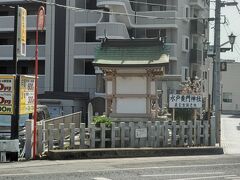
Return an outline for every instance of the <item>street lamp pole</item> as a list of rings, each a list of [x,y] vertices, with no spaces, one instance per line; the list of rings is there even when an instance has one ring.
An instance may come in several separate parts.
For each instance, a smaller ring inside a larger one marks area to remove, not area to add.
[[[33,145],[33,159],[37,158],[36,157],[36,140],[37,142],[36,133],[37,115],[37,103],[38,85],[38,33],[39,29],[43,30],[45,21],[45,10],[43,6],[40,6],[38,10],[37,16],[36,29],[36,37],[35,41],[36,45],[35,52],[35,81],[34,98],[34,124]]]

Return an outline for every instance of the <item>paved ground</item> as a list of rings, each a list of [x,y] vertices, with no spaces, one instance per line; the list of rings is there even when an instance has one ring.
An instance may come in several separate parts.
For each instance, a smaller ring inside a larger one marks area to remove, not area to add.
[[[221,142],[221,146],[223,147],[225,155],[226,154],[240,154],[240,115],[222,115],[221,120],[221,137],[222,141]]]
[[[226,115],[222,115],[222,145],[225,151],[225,155],[197,156],[183,156],[161,157],[110,159],[76,160],[52,161],[43,160],[39,161],[32,161],[8,163],[4,163],[0,164],[0,180],[5,180],[9,179],[14,180],[43,180],[47,179],[52,180],[63,180],[67,179],[72,180],[133,180],[169,180],[200,180],[205,179],[222,180],[240,180],[240,116]]]
[[[194,180],[211,179],[216,180],[223,179],[240,180],[240,155],[213,155],[211,156],[188,156],[164,157],[142,158],[111,159],[85,160],[75,160],[53,161],[33,161],[12,163],[0,164],[0,180],[4,180],[8,179],[15,180],[58,180],[103,180],[154,180],[164,180],[168,179],[175,180]]]

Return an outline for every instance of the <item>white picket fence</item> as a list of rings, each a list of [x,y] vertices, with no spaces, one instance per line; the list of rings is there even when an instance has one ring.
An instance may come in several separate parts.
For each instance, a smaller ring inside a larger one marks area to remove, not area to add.
[[[197,146],[215,146],[216,141],[215,118],[213,115],[210,122],[197,120],[195,123],[192,121],[181,121],[178,125],[176,121],[166,121],[162,122],[158,121],[152,122],[128,122],[112,123],[111,127],[106,127],[104,123],[99,126],[91,123],[87,129],[85,123],[81,123],[80,127],[76,127],[74,123],[70,123],[68,127],[64,123],[60,123],[58,127],[54,126],[53,124],[49,124],[47,129],[43,124],[37,124],[37,151],[39,155],[46,150],[59,149],[69,149],[92,148],[117,148],[115,147],[124,148],[131,147],[135,148],[144,147],[174,147]],[[32,147],[32,121],[28,121],[26,127],[27,131],[26,154],[26,158],[31,157]]]

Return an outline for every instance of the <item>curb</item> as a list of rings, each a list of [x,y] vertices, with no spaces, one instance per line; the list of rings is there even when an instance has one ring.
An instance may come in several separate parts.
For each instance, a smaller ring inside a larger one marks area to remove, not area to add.
[[[224,148],[218,147],[194,147],[188,148],[190,147],[182,148],[177,148],[173,147],[175,148],[109,148],[99,149],[85,149],[63,150],[49,150],[47,155],[49,160],[60,160],[81,159],[94,159],[115,158],[120,158],[141,157],[150,157],[171,156],[180,156],[201,155],[217,155],[224,154],[223,149]]]

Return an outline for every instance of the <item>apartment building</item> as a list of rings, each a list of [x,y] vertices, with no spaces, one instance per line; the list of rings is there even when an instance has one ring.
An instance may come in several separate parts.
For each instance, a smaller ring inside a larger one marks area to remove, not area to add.
[[[95,56],[95,48],[101,44],[101,40],[105,38],[112,39],[163,38],[169,50],[170,58],[170,62],[166,73],[170,75],[181,75],[183,82],[187,76],[195,77],[194,76],[202,77],[201,69],[203,61],[203,43],[208,37],[208,23],[205,18],[209,17],[209,0],[103,0],[47,0],[48,4],[43,4],[46,8],[46,25],[44,33],[40,33],[39,60],[40,67],[39,84],[39,102],[48,105],[53,116],[64,114],[81,110],[86,112],[88,102],[96,96],[96,79],[99,79],[92,64]],[[0,10],[0,74],[12,73],[11,68],[13,36],[13,21],[14,9],[8,6],[1,5]],[[19,73],[26,74],[33,74],[34,68],[35,31],[36,15],[37,9],[41,4],[34,2],[19,1],[13,1],[25,4],[21,5],[28,10],[27,25],[27,33],[28,37],[27,48],[27,56],[23,58],[19,58]],[[167,101],[166,97],[169,90],[177,90],[179,82],[169,81],[166,78],[165,83],[160,83],[158,88],[163,90],[164,101]],[[54,3],[75,8],[65,8],[54,5]],[[4,4],[4,0],[0,0],[0,4]],[[99,13],[104,10],[107,13]]]

